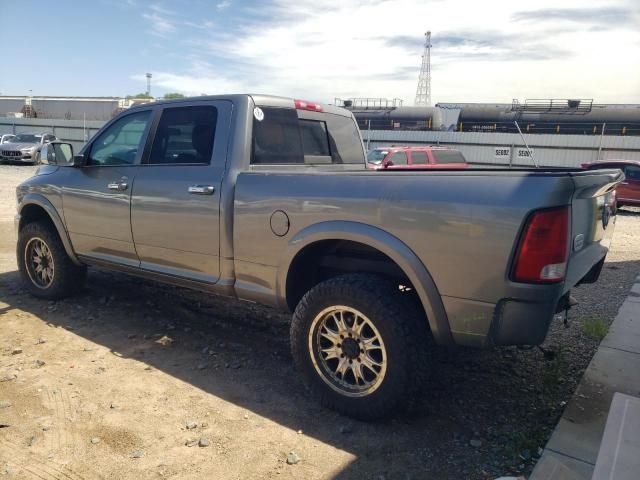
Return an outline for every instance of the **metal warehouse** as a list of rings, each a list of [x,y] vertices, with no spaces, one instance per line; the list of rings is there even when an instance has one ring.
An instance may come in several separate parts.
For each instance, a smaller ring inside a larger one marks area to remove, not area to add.
[[[44,96],[18,96],[14,97],[0,97],[0,116],[7,117],[7,116],[31,118],[77,120],[96,120],[105,121],[110,119],[122,109],[129,106],[130,101],[121,97],[66,97]]]

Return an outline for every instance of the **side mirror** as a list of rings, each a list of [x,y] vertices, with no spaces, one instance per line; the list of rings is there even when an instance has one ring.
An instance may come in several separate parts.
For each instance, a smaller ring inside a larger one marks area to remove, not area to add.
[[[385,159],[382,164],[383,169],[384,168],[387,168],[394,165],[391,159]]]
[[[87,161],[87,155],[85,154],[78,154],[73,156],[73,166],[78,167],[80,167],[86,165]]]
[[[41,163],[63,166],[75,166],[75,158],[73,154],[73,148],[71,144],[58,142],[51,142],[44,145],[43,146],[40,153],[40,157]]]

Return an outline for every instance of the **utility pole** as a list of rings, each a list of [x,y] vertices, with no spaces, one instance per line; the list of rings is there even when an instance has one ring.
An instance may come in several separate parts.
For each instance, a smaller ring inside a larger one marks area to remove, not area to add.
[[[151,91],[150,89],[151,87],[151,82],[152,74],[150,73],[146,73],[147,85],[146,95],[149,96]]]
[[[431,69],[430,54],[432,45],[431,44],[431,33],[429,30],[425,35],[425,45],[422,57],[422,63],[418,81],[414,105],[419,106],[431,106]]]

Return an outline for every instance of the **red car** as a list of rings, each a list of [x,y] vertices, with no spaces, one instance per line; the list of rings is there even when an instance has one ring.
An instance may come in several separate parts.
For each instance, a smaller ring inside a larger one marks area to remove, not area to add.
[[[584,164],[583,163],[582,167],[589,170],[611,168],[617,168],[623,170],[626,178],[616,189],[617,203],[618,207],[626,205],[633,206],[640,206],[640,161],[634,160],[607,160]]]
[[[367,156],[367,167],[370,169],[380,170],[421,169],[463,169],[468,167],[466,160],[460,151],[448,148],[436,146],[390,146],[392,147],[377,148],[370,150]]]

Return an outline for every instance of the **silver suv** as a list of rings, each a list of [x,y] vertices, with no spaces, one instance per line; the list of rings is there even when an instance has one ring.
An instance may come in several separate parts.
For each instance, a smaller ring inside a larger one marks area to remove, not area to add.
[[[47,133],[21,133],[16,135],[7,143],[0,144],[0,161],[9,161],[36,164],[34,163],[39,163],[42,146],[46,144],[57,140],[55,135]]]

